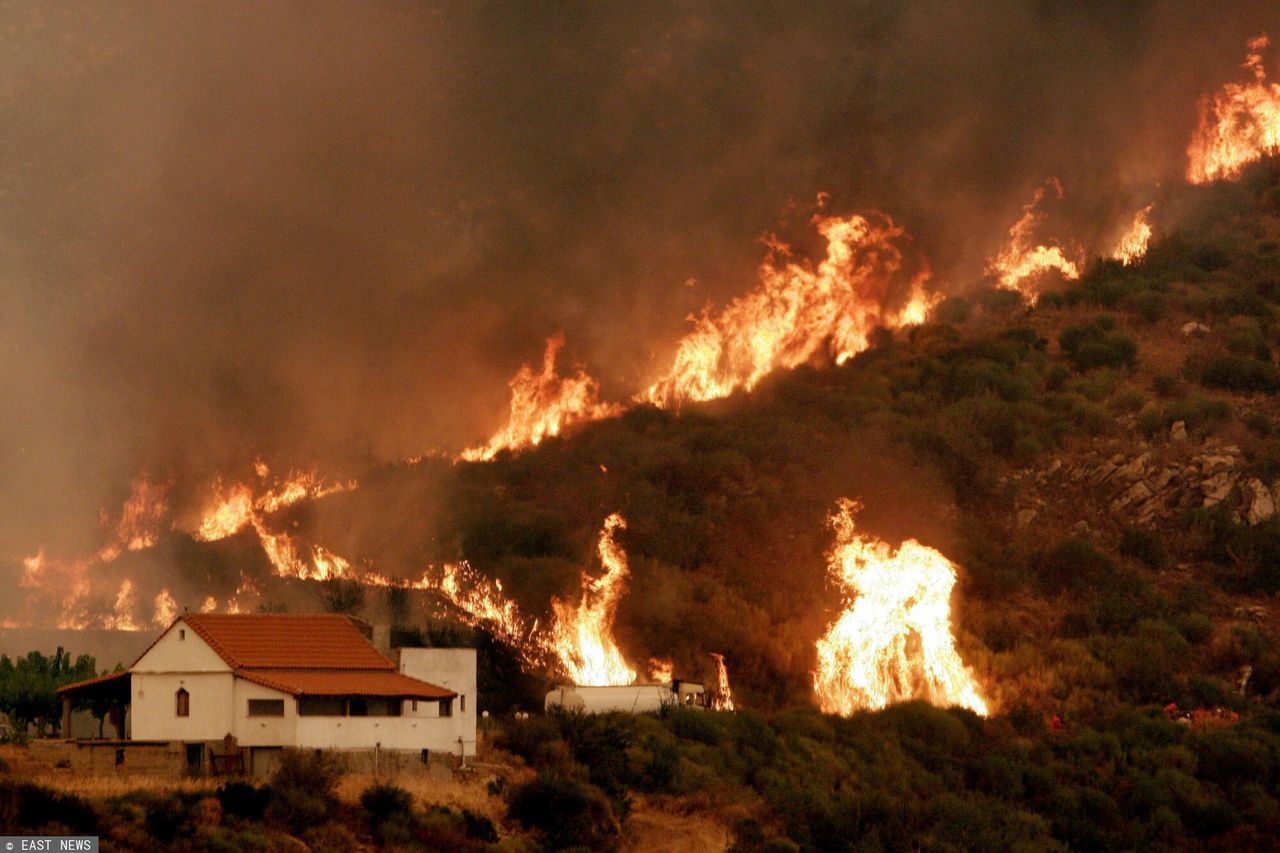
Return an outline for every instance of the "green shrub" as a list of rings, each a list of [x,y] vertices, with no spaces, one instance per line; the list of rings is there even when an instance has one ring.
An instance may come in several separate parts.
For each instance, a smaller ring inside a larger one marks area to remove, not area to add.
[[[1175,374],[1161,373],[1153,377],[1152,384],[1153,391],[1159,396],[1164,398],[1168,398],[1177,394],[1180,388],[1180,381]]]
[[[617,849],[620,843],[620,828],[605,794],[590,784],[557,772],[544,772],[532,781],[512,788],[509,795],[509,816],[526,827],[539,833],[551,849],[578,847],[606,851]]]
[[[1276,365],[1249,357],[1226,353],[1206,356],[1194,355],[1188,357],[1184,369],[1187,375],[1204,386],[1243,393],[1256,392],[1274,393],[1280,390],[1280,369]]]
[[[260,786],[240,781],[232,780],[224,783],[214,792],[225,814],[252,822],[260,821],[271,799],[271,789],[267,786]]]
[[[320,750],[285,749],[282,754],[278,768],[272,778],[271,799],[267,809],[268,818],[286,825],[296,831],[323,823],[332,811],[336,802],[334,792],[346,769],[341,758],[334,753]]]
[[[1089,322],[1065,328],[1059,338],[1060,348],[1075,369],[1081,372],[1101,367],[1130,368],[1135,364],[1138,350],[1136,342],[1126,335],[1109,331],[1114,325],[1113,318],[1099,317]]]
[[[1122,534],[1119,545],[1118,550],[1121,555],[1136,559],[1151,569],[1159,569],[1164,567],[1168,560],[1168,555],[1162,540],[1158,534],[1152,531],[1130,526]]]
[[[389,783],[373,783],[361,793],[360,802],[375,827],[394,816],[406,816],[412,812],[413,797],[409,791]]]
[[[1104,582],[1116,574],[1117,568],[1113,561],[1084,540],[1072,537],[1063,540],[1053,548],[1037,556],[1033,563],[1033,567],[1043,587],[1052,592],[1073,588],[1079,588]]]

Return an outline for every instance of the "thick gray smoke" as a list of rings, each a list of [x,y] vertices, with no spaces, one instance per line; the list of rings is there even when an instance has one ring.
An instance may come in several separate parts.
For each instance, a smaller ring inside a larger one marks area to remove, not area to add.
[[[505,380],[557,330],[615,398],[636,390],[680,332],[687,312],[751,287],[761,231],[801,223],[818,191],[831,192],[837,213],[879,207],[907,226],[943,281],[972,280],[1036,186],[1050,174],[1109,216],[1180,170],[1198,96],[1234,74],[1245,38],[1267,28],[1280,35],[1275,2],[979,2],[722,4],[313,3],[4,3],[0,10],[0,557],[90,544],[98,508],[121,499],[138,469],[193,482],[259,454],[277,466],[316,461],[330,471],[476,441],[496,425],[505,402]]]

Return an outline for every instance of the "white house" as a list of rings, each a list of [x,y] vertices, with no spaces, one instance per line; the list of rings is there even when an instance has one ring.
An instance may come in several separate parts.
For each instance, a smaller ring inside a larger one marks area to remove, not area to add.
[[[129,733],[119,727],[115,763],[127,760],[123,747],[131,744],[181,744],[186,768],[199,772],[220,761],[259,773],[268,772],[284,747],[361,751],[401,758],[408,752],[425,762],[432,754],[474,755],[476,734],[475,653],[473,649],[403,649],[399,666],[377,650],[357,622],[346,616],[331,614],[260,614],[228,615],[187,613],[176,619],[126,671],[62,687],[65,716],[77,700],[127,696]]]

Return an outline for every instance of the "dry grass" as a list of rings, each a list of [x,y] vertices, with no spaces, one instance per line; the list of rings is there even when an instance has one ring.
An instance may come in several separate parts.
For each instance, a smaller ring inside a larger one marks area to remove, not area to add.
[[[144,790],[157,793],[190,792],[211,792],[224,780],[212,778],[192,778],[135,774],[121,775],[98,775],[79,773],[64,769],[56,769],[22,775],[34,782],[60,792],[91,798],[105,798],[123,795],[133,791]]]
[[[391,778],[352,773],[343,777],[339,784],[337,793],[340,800],[357,804],[361,793],[376,782],[388,783],[409,791],[418,806],[443,805],[468,810],[488,818],[496,824],[501,822],[505,815],[505,804],[501,798],[489,795],[487,788],[487,779],[462,781],[449,778],[439,778],[422,774],[402,774]]]

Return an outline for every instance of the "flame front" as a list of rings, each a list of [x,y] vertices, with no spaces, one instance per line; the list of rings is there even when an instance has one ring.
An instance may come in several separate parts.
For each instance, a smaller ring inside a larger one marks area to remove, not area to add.
[[[592,421],[614,416],[622,411],[620,405],[600,403],[598,383],[579,367],[572,376],[560,377],[556,370],[557,353],[565,342],[561,335],[547,340],[541,373],[537,373],[528,365],[523,365],[510,382],[512,394],[508,423],[484,445],[466,450],[461,457],[467,461],[487,461],[505,449],[518,449],[537,445],[545,438],[558,435],[566,428],[576,423]]]
[[[1187,150],[1188,158],[1187,181],[1196,184],[1239,177],[1245,166],[1266,156],[1280,152],[1280,84],[1268,82],[1262,54],[1270,45],[1269,37],[1264,34],[1248,41],[1248,53],[1243,67],[1254,79],[1244,83],[1226,83],[1217,94],[1201,99],[1199,122]]]
[[[545,668],[546,660],[552,656],[552,649],[539,632],[536,621],[531,623],[522,616],[516,603],[504,594],[500,581],[490,581],[472,570],[467,562],[446,564],[438,581],[430,580],[427,575],[415,588],[436,589],[460,612],[465,622],[474,627],[482,627],[498,639],[517,651],[527,666],[537,669]]]
[[[1111,256],[1126,266],[1136,263],[1146,254],[1153,232],[1149,219],[1154,204],[1149,204],[1135,214],[1129,226],[1120,239]]]
[[[904,231],[883,215],[818,218],[816,228],[826,240],[826,256],[817,266],[792,258],[789,248],[774,239],[759,272],[759,283],[754,291],[733,301],[718,314],[692,318],[695,328],[679,342],[671,367],[634,400],[670,409],[687,402],[724,398],[739,388],[750,390],[772,371],[801,365],[825,351],[840,364],[867,348],[869,335],[876,326],[894,327],[921,323],[940,296],[925,292],[926,271],[902,283]],[[503,450],[531,447],[573,425],[619,415],[626,407],[599,401],[598,383],[579,368],[573,376],[559,377],[554,362],[564,339],[557,337],[548,340],[541,373],[526,364],[511,381],[512,397],[508,423],[484,445],[463,451],[461,459],[484,462]]]
[[[722,711],[735,711],[735,706],[732,694],[727,667],[722,654],[716,653],[709,654],[715,660],[717,668],[717,690],[712,699],[712,709]]]
[[[1051,270],[1056,270],[1067,280],[1079,279],[1080,267],[1068,258],[1060,246],[1049,243],[1036,243],[1036,233],[1045,218],[1039,208],[1048,190],[1052,190],[1059,200],[1063,194],[1061,183],[1055,178],[1051,178],[1037,189],[1032,201],[1023,208],[1023,215],[1009,230],[1009,241],[999,255],[988,263],[987,274],[995,276],[1002,287],[1020,291],[1033,305],[1038,299],[1037,283],[1040,277]]]
[[[598,554],[605,571],[599,578],[592,578],[584,572],[582,580],[582,596],[576,607],[558,599],[551,600],[554,617],[552,644],[563,666],[576,685],[626,685],[635,682],[637,674],[626,662],[613,639],[612,630],[617,605],[629,572],[626,554],[615,539],[615,531],[627,525],[620,513],[612,513],[605,521],[598,540]]]
[[[985,716],[989,712],[973,675],[956,653],[950,618],[950,596],[956,580],[956,569],[940,552],[909,539],[897,549],[857,531],[854,518],[861,505],[843,498],[830,522],[836,533],[836,542],[828,556],[830,573],[850,597],[842,614],[817,643],[818,668],[814,675],[814,689],[822,711],[848,716],[856,710],[877,709],[908,699],[923,699],[940,706],[960,705]]]
[[[891,307],[894,279],[903,266],[902,243],[905,232],[885,216],[854,216],[819,219],[817,229],[827,242],[826,256],[816,267],[791,259],[788,247],[776,242],[759,270],[760,284],[754,291],[731,302],[717,317],[705,314],[694,320],[695,328],[680,342],[671,369],[637,397],[665,409],[687,402],[722,398],[740,388],[750,390],[772,371],[804,364],[825,348],[839,364],[867,348],[869,333],[878,325],[891,327],[922,320],[930,302],[922,290],[924,274],[911,283],[911,299],[904,305]]]

